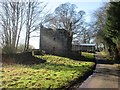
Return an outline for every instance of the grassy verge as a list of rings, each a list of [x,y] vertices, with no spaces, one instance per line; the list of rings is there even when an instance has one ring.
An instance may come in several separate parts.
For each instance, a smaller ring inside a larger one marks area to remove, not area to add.
[[[4,65],[1,72],[3,73],[1,74],[2,80],[2,85],[0,87],[5,88],[45,88],[61,88],[61,87],[69,85],[70,83],[74,81],[79,77],[86,75],[84,74],[91,71],[94,64],[93,62],[85,62],[75,61],[71,59],[67,58],[60,57],[56,56],[49,55],[45,55],[43,56],[37,56],[35,57],[41,58],[47,60],[47,62],[35,65],[21,65],[17,64],[9,65]]]
[[[82,52],[81,51],[81,56],[80,60],[85,61],[87,61],[90,62],[88,61],[95,62],[95,54],[94,53]]]
[[[81,55],[88,59],[94,59],[95,58],[94,53],[91,53],[84,52],[80,53],[83,54]]]
[[[120,71],[120,64],[118,64],[118,67]]]
[[[104,51],[102,51],[100,52],[103,57],[107,60],[113,60],[112,57],[110,57],[109,53]]]

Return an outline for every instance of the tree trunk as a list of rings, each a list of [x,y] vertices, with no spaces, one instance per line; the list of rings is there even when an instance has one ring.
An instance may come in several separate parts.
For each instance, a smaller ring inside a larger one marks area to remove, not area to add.
[[[120,45],[117,45],[116,52],[116,59],[120,64]]]
[[[67,37],[68,37],[67,46],[67,50],[69,56],[72,50],[72,42],[73,34],[74,33],[70,32]]]

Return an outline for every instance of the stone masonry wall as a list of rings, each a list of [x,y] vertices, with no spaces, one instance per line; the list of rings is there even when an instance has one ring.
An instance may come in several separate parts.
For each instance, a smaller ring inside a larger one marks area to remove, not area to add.
[[[61,29],[59,29],[55,30],[46,28],[42,28],[41,31],[41,49],[47,53],[49,54],[64,55],[67,53],[67,34],[65,30]]]

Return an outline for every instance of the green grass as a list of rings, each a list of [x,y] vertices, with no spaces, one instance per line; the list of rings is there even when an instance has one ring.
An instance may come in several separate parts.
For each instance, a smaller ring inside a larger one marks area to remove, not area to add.
[[[120,64],[118,64],[118,67],[120,71]]]
[[[113,60],[112,56],[111,58],[108,52],[102,51],[100,52],[103,57],[107,60]]]
[[[87,59],[94,59],[95,58],[94,53],[81,52],[82,57],[83,56]]]
[[[100,52],[102,56],[106,57],[108,54],[107,52],[103,51]]]
[[[106,58],[107,57],[109,56],[108,52],[102,51],[100,52],[102,56]]]
[[[32,66],[26,65],[21,65],[17,64],[11,65],[4,65],[1,72],[2,72],[1,76],[0,76],[2,79],[2,85],[0,87],[5,88],[61,88],[61,87],[69,85],[72,81],[74,81],[79,78],[77,77],[82,77],[85,73],[90,71],[93,69],[91,69],[94,65],[94,63],[92,62],[85,62],[75,61],[71,59],[67,58],[65,58],[57,56],[47,55],[43,55],[45,56],[35,56],[46,60],[48,61],[46,62],[41,64],[35,65],[30,65]]]

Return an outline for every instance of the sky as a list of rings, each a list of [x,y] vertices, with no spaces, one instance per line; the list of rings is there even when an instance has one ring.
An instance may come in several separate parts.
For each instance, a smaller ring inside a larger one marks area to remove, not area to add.
[[[87,22],[91,22],[93,17],[92,16],[93,12],[99,8],[103,6],[102,5],[106,2],[108,2],[108,0],[58,0],[60,1],[52,0],[42,0],[46,3],[47,3],[46,11],[49,11],[49,9],[51,13],[54,12],[55,8],[59,6],[61,4],[68,2],[72,4],[75,4],[77,7],[76,11],[77,9],[77,11],[84,10],[86,13],[85,17],[86,21]],[[34,46],[37,50],[39,47],[39,38],[35,37],[37,38],[31,38],[30,41],[30,45]]]
[[[45,3],[47,3],[47,8],[45,9],[52,11],[50,12],[54,12],[55,8],[59,6],[61,4],[68,2],[72,3],[70,4],[75,4],[77,7],[76,11],[77,9],[77,11],[84,10],[86,13],[86,20],[89,21],[90,21],[90,17],[92,13],[93,12],[104,4],[104,3],[110,1],[108,0],[62,0],[58,1],[54,0],[44,0]]]

